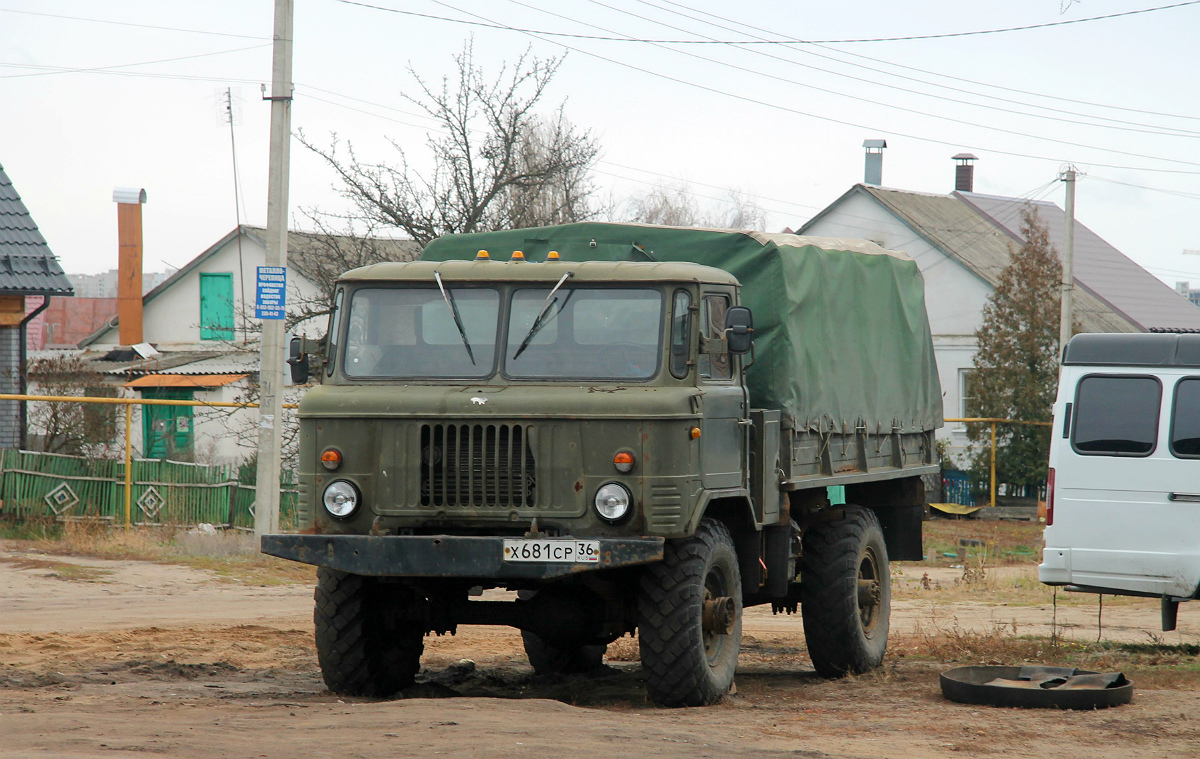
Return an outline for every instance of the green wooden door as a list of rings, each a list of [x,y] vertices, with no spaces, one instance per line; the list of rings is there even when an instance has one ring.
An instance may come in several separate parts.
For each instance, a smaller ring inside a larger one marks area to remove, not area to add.
[[[191,461],[194,455],[193,406],[144,405],[142,409],[143,443],[143,457],[149,458]],[[167,388],[142,388],[142,398],[193,400],[193,389]]]
[[[232,273],[201,273],[200,278],[200,323],[202,340],[234,340],[234,320],[233,277]]]

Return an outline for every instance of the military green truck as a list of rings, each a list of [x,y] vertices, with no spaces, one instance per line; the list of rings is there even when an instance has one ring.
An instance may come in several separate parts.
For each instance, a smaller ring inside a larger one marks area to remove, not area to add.
[[[933,431],[942,424],[942,407],[920,272],[911,258],[864,241],[622,224],[583,224],[443,237],[428,245],[418,262],[376,264],[347,272],[338,280],[327,337],[292,341],[293,379],[319,382],[299,404],[300,533],[263,536],[263,552],[318,566],[315,618],[319,664],[331,692],[386,697],[415,681],[426,635],[454,633],[459,625],[506,625],[521,629],[528,658],[537,673],[579,672],[602,666],[606,644],[636,631],[648,694],[661,705],[703,705],[721,700],[735,677],[744,607],[770,603],[775,612],[800,612],[811,661],[822,676],[863,672],[880,664],[886,647],[890,603],[889,560],[920,560],[925,500],[922,476],[939,471]]]

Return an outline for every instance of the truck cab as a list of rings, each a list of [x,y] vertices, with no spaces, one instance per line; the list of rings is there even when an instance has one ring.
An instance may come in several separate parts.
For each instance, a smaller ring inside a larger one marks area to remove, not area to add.
[[[484,526],[496,534],[520,536],[530,531],[559,536],[684,536],[695,526],[688,523],[698,499],[747,493],[747,398],[737,366],[742,359],[724,349],[725,315],[737,302],[737,280],[721,270],[695,264],[482,262],[379,264],[346,275],[337,290],[322,384],[308,392],[301,407],[301,477],[305,485],[300,521],[325,534],[431,534],[476,533]],[[356,506],[340,516],[321,506],[333,482],[352,493]]]

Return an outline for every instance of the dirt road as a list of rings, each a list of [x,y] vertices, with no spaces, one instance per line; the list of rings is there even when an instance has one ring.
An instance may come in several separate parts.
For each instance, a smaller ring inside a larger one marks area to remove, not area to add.
[[[1138,684],[1134,704],[1107,711],[1076,713],[984,709],[947,703],[940,695],[936,673],[945,666],[904,656],[906,640],[935,625],[987,631],[1016,621],[1020,633],[1049,634],[1051,609],[960,602],[933,606],[920,600],[897,601],[894,611],[892,651],[880,672],[833,682],[816,677],[807,659],[799,620],[756,609],[748,612],[736,694],[715,708],[662,710],[646,703],[632,639],[610,645],[608,668],[598,676],[537,678],[526,664],[517,634],[504,629],[465,628],[456,637],[428,638],[422,680],[399,699],[385,702],[336,698],[323,690],[311,641],[311,590],[303,586],[247,587],[181,566],[38,555],[27,552],[27,544],[0,545],[0,756],[112,757],[157,754],[174,757],[420,756],[573,757],[583,753],[615,758],[665,756],[935,757],[971,753],[1105,757],[1200,756],[1200,678],[1185,673]],[[1158,634],[1156,604],[1135,602],[1104,608],[1105,639],[1147,641],[1151,635],[1194,643],[1200,638],[1200,618],[1185,606],[1179,633]],[[1081,637],[1096,636],[1095,606],[1058,607],[1059,622]]]

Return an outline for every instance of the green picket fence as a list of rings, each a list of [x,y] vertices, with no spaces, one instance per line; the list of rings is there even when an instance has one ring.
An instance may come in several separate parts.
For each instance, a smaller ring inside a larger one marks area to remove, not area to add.
[[[125,519],[125,474],[123,461],[4,449],[0,458],[0,513],[12,518],[51,517],[62,520],[93,519],[123,523]],[[187,525],[206,523],[241,529],[253,529],[255,487],[237,482],[237,467],[206,465],[170,461],[135,459],[132,463],[131,511],[133,524],[172,524]],[[285,470],[281,483],[280,527],[294,524],[298,499],[294,474]]]

